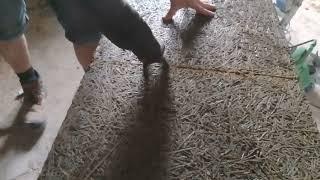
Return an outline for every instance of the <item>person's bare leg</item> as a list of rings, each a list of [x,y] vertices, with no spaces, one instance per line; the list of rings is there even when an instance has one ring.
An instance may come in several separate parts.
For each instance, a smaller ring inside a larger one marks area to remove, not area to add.
[[[17,115],[17,124],[21,123],[26,126],[35,129],[44,129],[46,122],[46,118],[43,112],[43,108],[42,104],[43,100],[46,96],[42,88],[42,84],[39,75],[32,67],[30,63],[30,55],[28,49],[27,43],[24,34],[14,39],[6,41],[0,41],[0,53],[4,58],[4,59],[12,68],[15,72],[19,78],[23,91],[23,105]]]
[[[28,49],[27,43],[24,35],[21,36],[13,40],[7,41],[0,41],[0,52],[3,56],[5,61],[10,65],[15,72],[16,73],[22,73],[26,71],[31,68],[30,59],[30,55]]]
[[[98,45],[98,42],[91,42],[93,43],[79,44],[74,44],[74,50],[77,58],[79,62],[82,66],[85,72],[86,71],[87,71],[89,67],[89,66],[94,60],[94,54]]]

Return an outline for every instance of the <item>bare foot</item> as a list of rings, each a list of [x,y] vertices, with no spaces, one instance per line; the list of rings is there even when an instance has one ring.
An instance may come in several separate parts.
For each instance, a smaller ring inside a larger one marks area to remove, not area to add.
[[[203,2],[200,0],[170,0],[171,4],[170,8],[168,12],[165,17],[162,18],[163,22],[163,23],[168,24],[173,22],[173,17],[176,13],[179,10],[183,8],[191,8],[196,10],[197,14],[200,14],[206,16],[213,17],[216,10],[216,8],[214,5],[204,2]]]

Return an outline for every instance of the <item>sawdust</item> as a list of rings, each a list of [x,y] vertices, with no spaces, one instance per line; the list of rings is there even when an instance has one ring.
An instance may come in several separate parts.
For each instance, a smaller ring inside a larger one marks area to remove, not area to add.
[[[125,52],[111,45],[109,41],[103,39],[97,53],[96,61],[89,72],[85,75],[43,170],[40,179],[58,178],[63,179],[110,179],[114,180],[133,179],[267,179],[318,179],[320,167],[319,155],[320,149],[319,135],[315,125],[311,118],[309,108],[297,85],[287,51],[287,43],[277,25],[277,18],[273,10],[272,2],[267,0],[254,1],[238,0],[229,0],[216,2],[218,7],[217,16],[210,21],[202,17],[194,17],[192,11],[182,11],[175,19],[176,24],[169,26],[162,25],[160,20],[169,4],[165,1],[148,0],[143,3],[137,0],[129,1],[142,15],[151,26],[156,36],[166,44],[167,48],[165,55],[171,67],[169,72],[160,67],[154,67],[149,80],[143,78],[141,65],[130,52]]]

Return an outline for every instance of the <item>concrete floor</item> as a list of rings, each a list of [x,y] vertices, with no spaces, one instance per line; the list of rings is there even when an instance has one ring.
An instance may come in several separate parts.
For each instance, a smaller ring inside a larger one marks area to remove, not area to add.
[[[314,48],[313,53],[315,53],[320,50],[320,21],[319,23],[320,15],[320,1],[316,0],[304,0],[301,6],[298,10],[288,26],[287,29],[288,30],[286,36],[290,43],[294,45],[294,44],[298,44],[312,39],[316,39],[318,43],[316,47]],[[320,130],[320,113],[319,109],[312,106],[310,108],[312,111],[312,115],[314,120],[317,124],[318,130]],[[309,44],[303,45],[307,48],[310,44],[310,42]],[[317,81],[319,81],[318,78]]]
[[[319,23],[320,15],[320,1],[316,0],[304,0],[301,7],[300,7],[295,15],[292,19],[288,27],[287,37],[291,44],[296,44],[307,41],[313,39],[314,39],[318,40],[318,44],[314,50],[314,52],[318,51],[320,46],[319,47],[320,39],[320,21]]]
[[[25,137],[19,136],[20,132],[0,133],[0,180],[7,180],[13,179],[22,180],[36,179],[40,171],[60,127],[65,117],[83,74],[83,72],[79,65],[73,52],[72,45],[64,37],[64,33],[53,14],[46,10],[40,11],[30,12],[31,21],[27,31],[27,37],[32,58],[32,64],[40,73],[43,79],[49,95],[45,103],[45,111],[48,118],[48,122],[46,130],[39,140],[30,138],[38,138],[31,135]],[[20,103],[14,99],[20,88],[17,77],[7,64],[1,58],[0,63],[0,85],[1,89],[0,94],[0,129],[4,128],[8,126],[14,118]],[[17,143],[24,142],[34,141],[37,143],[32,147],[22,147]]]

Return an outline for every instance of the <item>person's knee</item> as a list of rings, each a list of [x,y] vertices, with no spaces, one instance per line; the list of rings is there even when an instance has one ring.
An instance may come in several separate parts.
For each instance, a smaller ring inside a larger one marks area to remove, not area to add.
[[[74,30],[65,29],[65,35],[66,39],[67,39],[74,44],[80,45],[87,44],[94,44],[99,43],[101,36],[102,35],[98,32],[81,32]]]

